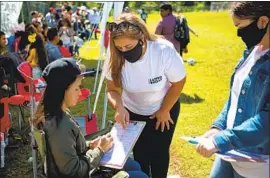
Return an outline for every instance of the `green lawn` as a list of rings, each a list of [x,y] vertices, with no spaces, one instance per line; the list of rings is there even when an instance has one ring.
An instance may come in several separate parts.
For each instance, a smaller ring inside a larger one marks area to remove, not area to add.
[[[244,47],[240,40],[236,35],[236,31],[228,12],[196,12],[185,14],[188,20],[189,26],[199,34],[199,39],[191,34],[191,42],[189,46],[189,53],[184,55],[185,60],[191,57],[196,60],[195,66],[190,66],[186,64],[187,80],[184,90],[181,96],[181,110],[179,120],[177,124],[176,129],[171,147],[171,156],[169,174],[179,174],[183,177],[192,178],[203,178],[208,177],[214,157],[210,159],[206,159],[197,154],[194,146],[187,143],[178,138],[183,135],[190,135],[194,136],[202,134],[208,129],[219,113],[228,95],[229,83],[230,76],[238,60],[241,56]],[[7,166],[4,177],[30,177],[31,171],[27,173],[27,168],[31,168],[31,163],[27,163],[28,156],[31,155],[29,145],[12,152],[8,157]],[[97,41],[93,40],[81,48],[81,57],[89,59],[97,59],[99,49]],[[154,32],[156,26],[160,18],[159,13],[149,14],[148,22],[148,26],[151,32]],[[86,102],[80,102],[72,111],[72,115],[86,115]],[[99,120],[101,118],[103,109],[104,87],[99,100],[97,112]],[[94,78],[85,79],[83,86],[93,89],[94,82]],[[98,61],[94,60],[83,60],[83,63],[89,67],[95,67]],[[107,116],[108,119],[113,119],[114,113],[110,107],[108,107]],[[92,95],[91,100],[91,110],[96,95]]]
[[[189,45],[189,53],[184,55],[185,59],[193,58],[197,61],[195,66],[190,66],[186,64],[187,76],[187,81],[181,96],[181,110],[179,118],[171,147],[170,174],[179,174],[183,177],[196,178],[201,178],[208,177],[214,158],[206,159],[197,154],[194,146],[186,143],[178,138],[183,135],[192,135],[194,136],[202,134],[208,129],[219,113],[228,95],[230,75],[233,71],[234,67],[241,56],[244,46],[236,35],[236,30],[228,12],[195,12],[185,14],[188,20],[189,26],[199,34],[199,39],[191,33],[191,42]],[[153,33],[160,18],[159,13],[149,14],[148,23],[148,28]],[[87,55],[98,56],[98,50],[82,48],[84,53],[88,51]],[[98,116],[102,116],[103,103],[103,93],[99,99]],[[112,119],[114,113],[109,107],[107,114],[109,119]],[[81,112],[85,109],[80,106],[73,110]],[[86,63],[96,64],[93,61],[87,61]]]

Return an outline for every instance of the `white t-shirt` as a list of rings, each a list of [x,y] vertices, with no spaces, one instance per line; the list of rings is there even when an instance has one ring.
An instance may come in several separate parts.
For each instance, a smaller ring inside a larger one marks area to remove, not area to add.
[[[249,74],[251,69],[255,64],[258,59],[269,50],[269,49],[262,51],[258,51],[259,47],[257,46],[256,46],[246,60],[236,72],[235,75],[231,91],[231,104],[228,112],[227,121],[227,127],[228,129],[232,129],[235,121],[236,112],[242,112],[242,108],[237,108],[238,99],[240,94],[244,94],[247,92],[244,90],[241,91],[241,88],[245,79]],[[267,163],[261,163],[239,162],[231,162],[232,165],[236,172],[242,176],[249,178],[268,178],[269,176],[269,160],[268,158]]]
[[[99,24],[101,16],[100,16],[99,12],[95,12],[93,11],[89,13],[89,18],[88,18],[91,24]]]
[[[122,99],[124,106],[134,113],[147,116],[151,115],[155,112],[160,108],[166,94],[171,85],[170,82],[178,82],[182,80],[186,75],[184,64],[182,59],[175,49],[172,43],[163,39],[159,39],[155,41],[147,41],[147,49],[143,57],[135,63],[131,63],[125,60],[122,70],[122,87],[123,85]],[[111,71],[107,70],[106,75],[107,80],[112,80]],[[109,61],[109,54],[107,59]]]

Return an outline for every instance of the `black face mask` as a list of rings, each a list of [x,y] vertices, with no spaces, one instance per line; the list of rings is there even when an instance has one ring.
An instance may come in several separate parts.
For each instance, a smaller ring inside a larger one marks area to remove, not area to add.
[[[242,38],[243,41],[246,45],[248,49],[252,48],[253,47],[259,43],[262,39],[266,32],[268,25],[263,29],[259,29],[257,26],[257,24],[258,20],[253,21],[251,24],[246,27],[237,30],[237,35]]]
[[[134,63],[139,60],[142,54],[142,50],[143,42],[140,40],[139,40],[137,45],[132,49],[128,51],[123,52],[119,50],[120,55],[124,57],[128,62],[133,63]]]

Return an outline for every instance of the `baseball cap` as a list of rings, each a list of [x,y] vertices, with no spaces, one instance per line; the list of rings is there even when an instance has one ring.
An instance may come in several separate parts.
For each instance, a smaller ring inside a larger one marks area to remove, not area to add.
[[[79,76],[89,76],[90,73],[92,73],[92,71],[88,72],[81,72],[79,65],[73,58],[62,58],[54,61],[47,65],[42,74],[42,76],[45,80],[47,84],[52,86],[53,85],[57,86],[68,87],[71,83],[75,81],[75,79]]]
[[[54,12],[55,9],[52,7],[50,7],[49,10],[49,12]]]

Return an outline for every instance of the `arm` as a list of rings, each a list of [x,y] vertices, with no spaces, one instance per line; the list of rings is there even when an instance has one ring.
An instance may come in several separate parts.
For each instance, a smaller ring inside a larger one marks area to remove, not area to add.
[[[268,100],[268,102],[265,106],[264,110],[260,112],[256,115],[255,116],[250,118],[244,122],[240,125],[231,129],[227,129],[221,132],[214,136],[214,142],[219,152],[225,152],[232,149],[239,149],[249,147],[254,147],[267,142],[269,141],[269,131],[270,103]]]
[[[19,51],[19,44],[16,40],[14,44],[15,53],[18,53]]]
[[[129,122],[129,114],[127,110],[125,108],[122,102],[121,95],[121,89],[116,87],[113,81],[111,80],[107,80],[107,89],[108,99],[112,106],[115,110],[115,115],[114,117],[117,122],[125,129],[127,125]]]
[[[174,122],[171,117],[170,115],[170,111],[171,109],[178,99],[181,93],[186,80],[186,75],[183,61],[182,59],[175,49],[174,49],[172,45],[170,48],[166,49],[161,57],[163,58],[164,70],[164,74],[169,82],[171,83],[171,87],[170,88],[167,92],[162,103],[161,108],[150,117],[151,119],[156,118],[157,120],[155,129],[158,130],[160,125],[161,126],[161,130],[163,133],[165,127],[165,125],[169,131],[170,127],[169,123],[174,124]]]
[[[120,92],[121,90],[115,86],[114,82],[112,80],[108,80],[107,78],[107,91],[108,99],[110,103],[115,110],[118,108],[124,107],[122,101]]]
[[[56,60],[57,59],[63,58],[63,57],[58,47],[56,48],[55,49],[52,54],[53,54],[53,58]]]
[[[162,21],[161,20],[156,28],[155,33],[155,34],[162,35],[162,27],[163,29],[162,25]]]
[[[165,96],[164,100],[160,109],[161,111],[165,112],[169,112],[178,99],[181,93],[183,88],[186,81],[186,77],[183,78],[183,79],[178,82],[171,82],[172,85]]]
[[[59,170],[62,174],[71,176],[76,177],[84,177],[89,174],[89,171],[95,168],[99,165],[100,160],[103,155],[103,152],[98,148],[96,148],[92,150],[88,150],[85,155],[78,155],[76,149],[76,141],[77,137],[75,129],[69,128],[69,126],[66,127],[61,129],[58,128],[57,132],[52,134],[49,141],[52,152],[52,154],[54,157],[57,166]]]
[[[64,30],[62,26],[59,30],[59,36],[61,36],[62,35]]]
[[[160,110],[165,112],[169,112],[178,99],[181,93],[183,88],[186,81],[186,75],[183,60],[175,50],[173,49],[174,50],[169,50],[164,54],[163,58],[168,58],[168,60],[164,61],[165,69],[165,75],[170,83],[171,83],[171,86],[164,98],[162,105],[160,109]]]
[[[108,99],[110,103],[115,110],[115,114],[114,119],[125,129],[129,121],[129,114],[127,110],[125,108],[123,104],[121,96],[122,88],[118,88],[114,83],[111,75],[111,71],[109,67],[110,55],[110,49],[108,49],[106,59],[104,63],[103,70],[105,74],[107,81],[107,91]]]
[[[262,95],[263,100],[262,100],[260,105],[260,109],[256,115],[246,120],[241,124],[231,129],[227,129],[214,136],[214,142],[217,148],[220,152],[224,152],[230,149],[238,149],[250,147],[255,147],[261,144],[263,144],[269,142],[269,128],[270,108],[269,82],[260,91],[265,94]]]
[[[222,130],[226,129],[227,125],[227,117],[228,111],[229,107],[228,109],[228,104],[229,100],[227,100],[221,112],[214,123],[212,124],[212,128],[217,128],[221,130]]]
[[[196,36],[198,37],[198,33],[197,35],[196,32],[192,29],[189,27],[188,27],[190,32],[191,32]]]

